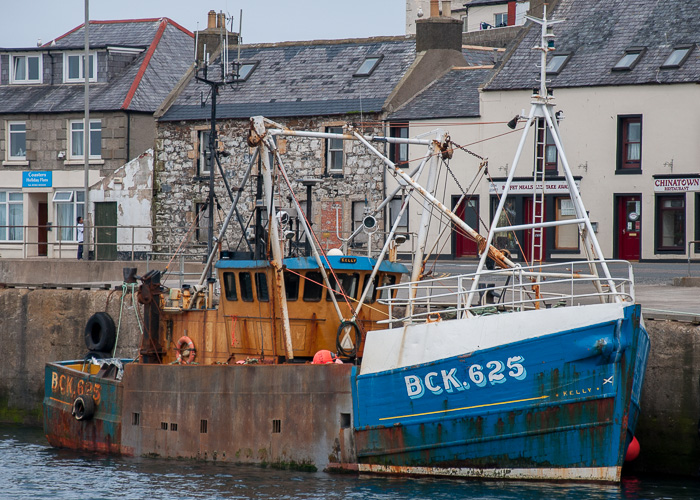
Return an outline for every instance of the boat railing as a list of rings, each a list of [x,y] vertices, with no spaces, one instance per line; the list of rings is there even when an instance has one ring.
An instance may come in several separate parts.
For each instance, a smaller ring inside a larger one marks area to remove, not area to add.
[[[628,261],[605,260],[612,279],[607,278],[602,271],[603,261],[594,260],[547,264],[491,270],[485,270],[478,274],[478,287],[472,291],[472,286],[477,277],[477,273],[457,275],[381,287],[381,303],[389,305],[389,317],[381,323],[409,322],[428,322],[468,316],[581,305],[619,301],[634,302],[634,278],[632,266]]]

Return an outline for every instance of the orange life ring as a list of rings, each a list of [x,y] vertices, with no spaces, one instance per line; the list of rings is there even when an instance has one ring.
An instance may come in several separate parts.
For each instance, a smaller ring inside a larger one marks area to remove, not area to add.
[[[196,350],[193,341],[187,336],[182,336],[178,341],[176,345],[177,357],[175,362],[180,363],[188,364],[193,363],[196,356]],[[185,353],[189,352],[187,360],[183,360],[183,350]]]

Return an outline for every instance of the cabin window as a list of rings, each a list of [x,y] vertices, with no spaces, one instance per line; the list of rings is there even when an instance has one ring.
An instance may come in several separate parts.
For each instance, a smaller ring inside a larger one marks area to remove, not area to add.
[[[323,279],[320,272],[313,271],[306,273],[304,284],[303,301],[316,302],[321,300],[323,293],[322,281]]]
[[[375,298],[376,289],[377,277],[375,276],[371,283],[370,288],[366,296],[365,303],[372,303],[375,301],[376,297]],[[367,287],[368,281],[372,274],[366,274],[363,280],[362,292]]]
[[[227,300],[232,301],[237,301],[237,292],[235,278],[235,273],[231,272],[224,272],[224,282],[225,296]]]
[[[284,274],[285,291],[287,300],[290,301],[297,301],[299,294],[299,288],[300,278],[298,274],[287,271],[285,271]]]
[[[259,301],[264,302],[269,301],[269,293],[267,283],[267,277],[265,273],[261,272],[257,272],[255,275],[255,281],[257,293],[257,297]]]
[[[381,286],[388,286],[396,284],[396,276],[394,275],[387,274],[381,277]],[[382,290],[380,294],[380,299],[388,299],[388,290]],[[393,294],[395,297],[396,291],[395,289]]]
[[[339,283],[346,295],[351,298],[356,298],[358,282],[359,282],[359,276],[357,273],[353,274],[343,273],[336,273],[338,280],[337,282],[335,278],[332,274],[329,278],[333,289],[335,293],[336,300],[344,300],[338,284]],[[327,302],[332,300],[330,292],[326,296]]]
[[[244,301],[248,302],[252,302],[253,300],[252,280],[249,272],[241,272],[239,275],[239,279],[241,298]]]

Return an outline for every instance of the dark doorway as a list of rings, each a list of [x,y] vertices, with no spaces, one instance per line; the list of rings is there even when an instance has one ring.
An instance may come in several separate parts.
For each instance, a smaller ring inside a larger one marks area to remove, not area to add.
[[[44,202],[38,202],[38,209],[38,256],[48,256],[48,232],[49,228],[48,221],[48,203]]]
[[[641,195],[626,195],[624,196],[616,196],[616,238],[617,258],[627,260],[638,261],[640,257],[641,229]]]
[[[97,260],[117,260],[117,202],[97,202],[95,205],[95,217],[96,235],[95,248]]]

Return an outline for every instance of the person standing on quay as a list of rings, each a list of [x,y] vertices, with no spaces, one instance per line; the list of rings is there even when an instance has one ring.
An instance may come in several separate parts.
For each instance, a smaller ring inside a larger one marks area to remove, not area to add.
[[[82,261],[83,257],[83,253],[84,231],[83,217],[77,216],[77,238],[78,244],[77,259]]]

